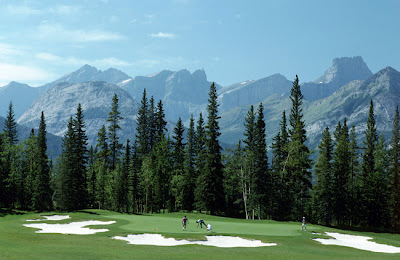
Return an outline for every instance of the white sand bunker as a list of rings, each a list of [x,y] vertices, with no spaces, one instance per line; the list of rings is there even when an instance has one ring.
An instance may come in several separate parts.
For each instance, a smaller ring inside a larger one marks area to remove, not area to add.
[[[362,236],[358,236],[345,234],[335,233],[325,233],[328,235],[335,238],[333,239],[313,239],[325,245],[336,245],[356,248],[358,249],[365,250],[373,252],[388,253],[400,253],[400,247],[397,247],[383,244],[379,244],[375,242],[367,241],[373,238]]]
[[[252,240],[244,239],[239,237],[221,236],[206,236],[207,241],[195,241],[181,240],[177,240],[173,238],[166,238],[160,234],[137,234],[135,235],[128,235],[127,237],[123,237],[119,236],[113,237],[113,239],[124,240],[129,242],[129,244],[142,245],[170,246],[193,244],[210,246],[223,247],[251,247],[274,246],[278,244],[274,243],[263,243],[259,240]]]
[[[51,233],[72,234],[76,234],[83,235],[94,234],[100,232],[106,232],[110,230],[106,229],[93,229],[87,228],[84,226],[99,225],[107,225],[112,224],[117,222],[115,221],[99,221],[89,220],[91,221],[74,222],[66,224],[49,224],[45,223],[29,224],[24,224],[24,226],[29,227],[41,229],[35,232],[38,233]]]
[[[71,217],[68,215],[54,215],[50,216],[41,216],[45,218],[46,219],[34,219],[36,220],[29,219],[26,221],[37,221],[54,220],[61,220],[68,219]]]

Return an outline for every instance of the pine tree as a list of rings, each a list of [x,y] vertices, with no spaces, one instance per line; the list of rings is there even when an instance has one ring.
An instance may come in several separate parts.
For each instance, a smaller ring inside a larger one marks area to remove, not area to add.
[[[196,144],[195,141],[196,140],[195,125],[193,115],[191,115],[187,137],[187,143],[185,151],[184,170],[184,174],[182,182],[183,186],[182,193],[182,197],[183,201],[182,202],[183,209],[191,211],[193,210],[194,201],[195,179],[196,174],[195,169]]]
[[[179,117],[178,121],[174,129],[173,142],[173,174],[171,182],[171,188],[173,197],[174,211],[181,209],[183,201],[182,194],[183,183],[184,165],[184,151],[185,147],[184,138],[184,127],[181,118]]]
[[[208,114],[207,118],[206,133],[207,138],[206,143],[206,148],[207,154],[204,174],[206,182],[204,184],[204,200],[206,205],[206,209],[212,213],[223,212],[224,210],[223,178],[223,167],[221,157],[221,147],[217,138],[221,135],[218,121],[220,118],[218,115],[217,91],[214,83],[213,82],[210,87],[207,110]]]
[[[151,151],[156,141],[156,109],[153,96],[152,95],[149,101],[148,118],[149,124],[148,122],[149,134],[148,136],[149,140],[149,144],[150,148],[149,148]]]
[[[246,146],[244,147],[245,163],[243,180],[243,196],[246,218],[248,220],[250,211],[252,213],[252,217],[254,220],[254,212],[257,208],[256,193],[252,188],[254,186],[256,166],[256,155],[255,124],[255,116],[254,107],[251,105],[250,109],[246,115],[244,124],[245,128],[244,136],[245,136],[244,142]]]
[[[305,143],[307,139],[306,135],[305,124],[303,118],[302,99],[303,99],[297,75],[296,75],[291,92],[290,97],[292,104],[289,122],[290,126],[289,133],[290,137],[290,141],[288,145],[288,157],[286,165],[286,169],[291,180],[290,184],[293,196],[291,198],[293,205],[292,219],[295,219],[305,214],[309,205],[309,200],[310,196],[309,193],[311,186],[311,161],[309,158],[310,152]]]
[[[318,147],[319,149],[318,157],[317,162],[315,166],[316,183],[313,188],[313,199],[314,215],[316,220],[321,223],[325,225],[330,225],[332,221],[332,217],[333,213],[332,210],[333,206],[332,197],[332,185],[333,178],[332,169],[333,147],[331,136],[329,132],[329,128],[326,127],[322,135],[322,139]]]
[[[4,123],[4,129],[3,129],[6,135],[6,142],[12,145],[16,144],[18,142],[17,133],[17,124],[15,120],[15,116],[13,108],[12,102],[10,102],[8,111],[6,119]]]
[[[167,122],[165,120],[165,115],[163,107],[162,100],[159,100],[156,110],[155,117],[154,122],[155,120],[155,142],[158,142],[161,136],[164,135],[165,138],[165,135]]]
[[[83,110],[81,104],[78,104],[77,111],[75,115],[75,119],[73,120],[73,124],[75,140],[76,144],[75,145],[75,164],[76,192],[76,196],[80,198],[77,205],[77,209],[84,209],[87,205],[87,200],[88,196],[87,191],[87,173],[86,169],[88,157],[87,142],[88,139],[86,134]]]
[[[112,107],[108,117],[107,122],[111,122],[108,128],[109,134],[108,132],[110,142],[111,158],[111,169],[114,169],[118,156],[119,152],[122,148],[122,144],[119,143],[119,138],[116,131],[121,130],[119,123],[123,118],[120,114],[118,101],[118,97],[116,94],[113,96],[112,103]]]
[[[7,183],[8,173],[6,169],[6,160],[4,152],[4,133],[0,133],[0,207],[4,207],[8,206],[6,198],[7,198],[7,194],[6,187]]]
[[[375,161],[374,152],[376,148],[377,138],[378,140],[374,116],[373,103],[372,98],[370,102],[369,116],[367,122],[367,127],[365,133],[366,138],[364,142],[364,151],[362,163],[362,173],[361,180],[362,178],[361,189],[361,202],[363,207],[361,210],[363,220],[366,221],[369,226],[373,226],[375,221],[373,218],[373,215],[371,207],[370,202],[374,200],[372,191],[371,187],[373,184],[373,179],[375,168]]]
[[[148,100],[146,94],[146,89],[144,89],[143,96],[141,101],[141,105],[138,112],[137,120],[136,135],[138,152],[139,158],[141,158],[146,155],[150,152],[149,137],[149,120],[148,115],[149,107]]]
[[[38,152],[36,162],[37,160],[37,170],[36,175],[34,179],[33,192],[33,197],[32,197],[34,209],[39,212],[51,210],[53,206],[52,201],[52,191],[50,185],[50,169],[48,164],[47,147],[46,129],[45,118],[42,110],[41,118],[37,140]]]
[[[334,214],[338,225],[344,224],[345,220],[349,213],[349,200],[350,194],[349,190],[351,178],[350,177],[350,164],[349,143],[349,139],[347,123],[345,118],[342,126],[339,120],[334,134],[335,136],[335,149],[333,157],[333,178],[334,182],[332,187],[333,207]]]
[[[350,225],[354,225],[359,223],[360,217],[359,188],[360,188],[359,163],[359,154],[358,149],[359,149],[356,138],[356,133],[355,126],[352,127],[350,134],[349,154],[350,172],[350,186],[349,191],[350,195],[349,202],[349,209]]]
[[[196,175],[197,177],[195,181],[196,182],[195,193],[195,208],[199,211],[206,209],[206,201],[202,198],[204,198],[203,189],[204,191],[204,184],[207,180],[206,181],[206,176],[204,172],[205,170],[206,152],[205,141],[206,143],[206,138],[204,122],[202,115],[200,112],[196,128],[196,157],[195,161],[196,167]]]
[[[127,213],[129,209],[129,202],[128,198],[129,186],[129,177],[131,169],[131,148],[129,143],[129,139],[127,139],[127,141],[125,149],[125,153],[123,157],[122,167],[119,168],[119,171],[117,171],[116,191],[116,210],[119,212],[123,212]]]
[[[155,208],[158,210],[162,209],[164,214],[166,207],[167,209],[167,204],[171,179],[170,173],[171,171],[170,150],[168,146],[168,142],[163,133],[159,138],[159,142],[156,143],[153,150],[154,160],[153,182],[154,188],[154,194],[153,199]]]
[[[95,208],[96,204],[95,205],[96,199],[96,195],[97,191],[96,186],[97,181],[96,160],[96,155],[97,153],[96,148],[95,150],[91,144],[88,154],[87,176],[88,198],[87,203],[88,201],[88,207],[93,208]]]
[[[271,147],[273,155],[272,164],[273,179],[275,183],[276,189],[275,198],[276,202],[275,204],[274,215],[277,220],[288,220],[290,215],[291,207],[291,195],[290,182],[288,174],[286,169],[286,165],[288,160],[288,146],[289,140],[287,128],[286,113],[287,112],[283,111],[282,118],[280,125],[281,128],[277,135],[273,138],[274,142]]]
[[[264,207],[268,216],[271,216],[272,210],[272,195],[275,191],[275,187],[273,185],[271,175],[269,170],[267,153],[266,138],[266,127],[263,112],[264,108],[261,102],[256,114],[258,114],[255,126],[255,158],[256,168],[254,177],[253,182],[252,189],[256,194],[256,200],[258,211],[258,218],[261,219],[261,209],[262,205],[266,205]]]
[[[391,195],[391,205],[392,213],[391,211],[393,229],[398,233],[400,233],[400,127],[399,110],[397,105],[393,122],[392,138],[391,142],[390,159],[390,175],[391,191],[390,189]]]

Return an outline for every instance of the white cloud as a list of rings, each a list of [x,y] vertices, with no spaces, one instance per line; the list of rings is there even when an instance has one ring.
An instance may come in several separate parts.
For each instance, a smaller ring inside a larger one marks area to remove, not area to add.
[[[79,66],[86,64],[90,64],[94,66],[107,67],[105,68],[118,66],[120,67],[123,66],[128,66],[132,65],[132,64],[128,62],[114,57],[110,57],[101,59],[90,60],[88,59],[84,59],[73,57],[63,57],[59,56],[49,53],[39,53],[35,55],[38,59],[50,62],[54,62],[58,64],[70,65]]]
[[[37,8],[27,5],[7,5],[6,9],[8,14],[15,15],[29,16],[36,15],[52,14],[57,15],[70,15],[78,13],[82,8],[81,6],[67,5],[58,5],[40,9],[41,8]]]
[[[164,38],[171,39],[175,38],[175,34],[169,33],[158,32],[158,33],[155,34],[155,33],[150,34],[150,37],[155,38]]]
[[[47,23],[42,23],[39,27],[39,36],[43,38],[48,38],[61,39],[70,41],[81,42],[93,42],[102,41],[117,40],[124,39],[122,35],[115,33],[97,30],[88,31],[80,30],[71,30],[67,29],[60,25],[56,24],[52,25]]]
[[[49,80],[50,79],[54,78],[54,75],[42,69],[36,67],[10,64],[6,63],[0,63],[0,70],[7,73],[0,73],[0,86],[4,86],[11,81],[17,81],[27,83],[33,85],[36,83],[41,83]]]
[[[11,56],[20,55],[24,54],[22,53],[24,52],[14,46],[9,44],[1,43],[0,44],[0,58],[4,59],[9,57]]]

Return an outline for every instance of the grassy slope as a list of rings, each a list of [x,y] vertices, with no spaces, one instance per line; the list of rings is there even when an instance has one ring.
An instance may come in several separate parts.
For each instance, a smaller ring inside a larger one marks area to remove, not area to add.
[[[186,214],[189,220],[188,230],[183,232],[181,226],[182,213],[159,214],[153,215],[129,215],[106,211],[96,210],[90,210],[92,214],[79,212],[68,214],[73,218],[60,221],[47,221],[47,223],[66,223],[85,220],[117,220],[116,224],[97,227],[110,229],[109,232],[87,235],[35,234],[35,229],[22,226],[29,219],[39,218],[40,214],[29,213],[20,215],[6,215],[0,218],[0,258],[9,259],[25,259],[32,258],[36,259],[57,258],[97,259],[102,258],[125,259],[129,258],[146,259],[230,259],[267,259],[364,259],[399,258],[399,254],[391,254],[373,253],[345,247],[331,246],[326,246],[310,239],[318,237],[310,232],[341,231],[314,225],[308,225],[308,232],[301,232],[299,223],[286,223],[262,220],[258,221],[232,219],[196,214]],[[180,239],[205,239],[206,231],[196,227],[195,220],[201,217],[213,226],[214,234],[239,236],[245,238],[259,239],[267,243],[275,242],[278,246],[253,248],[222,248],[194,245],[167,247],[130,245],[124,241],[110,239],[114,236],[141,233],[160,233],[168,237],[174,237]],[[400,246],[400,235],[350,232],[345,233],[370,236],[377,242]]]

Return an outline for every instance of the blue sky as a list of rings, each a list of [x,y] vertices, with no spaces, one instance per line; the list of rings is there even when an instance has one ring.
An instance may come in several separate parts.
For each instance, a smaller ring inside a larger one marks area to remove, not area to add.
[[[106,0],[54,1],[50,0],[8,1],[0,0],[0,87],[13,80],[36,86],[55,80],[64,74],[76,70],[87,63],[102,70],[112,67],[122,70],[131,76],[146,75],[166,69],[173,70],[187,69],[192,72],[204,68],[209,80],[225,85],[251,79],[259,79],[279,72],[291,81],[297,73],[301,82],[314,80],[330,67],[333,58],[342,57],[362,56],[367,64],[374,73],[387,66],[400,70],[400,1],[395,0],[369,1],[359,0],[311,1],[270,1],[266,0],[218,1],[199,0],[121,1]]]

